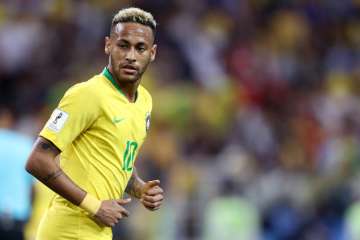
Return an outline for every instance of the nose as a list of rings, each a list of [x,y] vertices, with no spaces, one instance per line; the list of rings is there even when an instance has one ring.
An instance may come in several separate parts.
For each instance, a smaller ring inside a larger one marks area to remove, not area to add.
[[[130,48],[129,51],[128,50],[125,57],[128,62],[134,62],[136,61],[135,54],[135,50],[134,48]]]

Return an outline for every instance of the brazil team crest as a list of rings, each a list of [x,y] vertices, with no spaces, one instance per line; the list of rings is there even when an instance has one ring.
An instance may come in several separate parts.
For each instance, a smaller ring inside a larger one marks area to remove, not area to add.
[[[147,112],[146,114],[145,123],[146,131],[148,131],[150,127],[150,120],[151,116],[150,118],[150,112]]]

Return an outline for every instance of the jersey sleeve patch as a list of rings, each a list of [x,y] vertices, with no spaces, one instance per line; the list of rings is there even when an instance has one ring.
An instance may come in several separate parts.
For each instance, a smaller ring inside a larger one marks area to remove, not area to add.
[[[52,114],[49,120],[48,119],[47,127],[48,129],[53,131],[55,132],[59,132],[63,127],[68,118],[68,113],[65,112],[59,109],[55,109]]]

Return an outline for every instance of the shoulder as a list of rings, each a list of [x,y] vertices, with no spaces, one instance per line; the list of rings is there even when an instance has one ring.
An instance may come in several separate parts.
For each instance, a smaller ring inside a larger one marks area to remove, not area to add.
[[[72,86],[66,91],[59,104],[59,108],[62,109],[68,108],[69,109],[86,111],[97,112],[101,107],[101,90],[99,90],[99,85],[101,84],[97,76],[94,77],[86,81],[78,83]]]
[[[87,104],[93,104],[98,103],[101,98],[102,88],[103,82],[100,75],[96,75],[86,81],[80,82],[75,84],[68,89],[65,93],[63,97],[63,99],[69,99],[83,102]]]
[[[65,96],[70,95],[83,95],[85,94],[86,96],[95,94],[99,91],[96,91],[97,88],[100,84],[99,78],[97,75],[93,77],[86,81],[77,83],[72,86],[66,91]]]

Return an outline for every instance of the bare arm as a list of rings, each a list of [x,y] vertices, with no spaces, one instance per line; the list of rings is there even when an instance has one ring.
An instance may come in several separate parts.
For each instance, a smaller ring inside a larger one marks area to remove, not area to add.
[[[141,200],[140,201],[144,206],[146,208],[152,211],[159,209],[161,205],[164,198],[163,194],[163,190],[160,186],[160,180],[153,180],[145,182],[139,177],[135,168],[135,166],[131,177],[125,190],[125,192],[132,196],[137,198]]]
[[[26,166],[26,170],[35,177],[51,189],[75,205],[79,205],[87,193],[74,183],[61,169],[56,163],[55,159],[60,152],[60,150],[49,141],[44,138],[39,137],[36,141],[33,149],[28,159]]]
[[[100,224],[107,226],[114,226],[120,219],[129,215],[129,213],[123,206],[127,204],[130,200],[129,199],[107,200],[101,201],[96,211],[91,211],[85,205],[81,206],[89,195],[72,181],[61,169],[56,161],[56,157],[60,154],[60,150],[49,141],[44,138],[39,137],[36,142],[25,167],[27,171],[57,193],[72,203],[81,207],[93,214]],[[95,201],[100,201],[96,199]]]
[[[145,183],[138,175],[136,168],[134,166],[134,169],[132,175],[129,180],[129,181],[125,190],[125,192],[134,197],[140,199],[142,194],[142,190]]]

